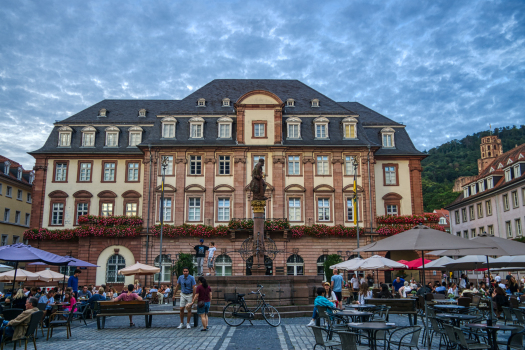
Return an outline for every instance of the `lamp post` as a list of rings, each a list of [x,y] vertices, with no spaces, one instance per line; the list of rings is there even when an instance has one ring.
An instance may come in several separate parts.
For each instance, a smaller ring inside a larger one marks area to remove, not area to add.
[[[358,164],[357,157],[354,157],[352,163],[352,164],[354,168],[354,200],[355,207],[354,216],[354,221],[356,225],[357,247],[358,248],[360,247],[360,243],[359,224],[358,198],[357,189],[357,174]],[[360,252],[358,252],[358,256],[360,259]]]
[[[161,196],[160,211],[161,215],[160,219],[161,223],[160,232],[159,256],[159,267],[163,266],[162,265],[162,243],[163,235],[164,213],[164,190],[165,172],[169,161],[167,156],[163,156],[161,164],[162,170],[161,192]],[[160,275],[159,274],[159,284],[161,280]]]

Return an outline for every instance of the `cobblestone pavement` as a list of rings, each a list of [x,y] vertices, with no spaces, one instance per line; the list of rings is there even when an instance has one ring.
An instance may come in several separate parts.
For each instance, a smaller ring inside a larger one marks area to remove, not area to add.
[[[208,332],[200,332],[201,327],[189,329],[176,329],[180,321],[178,314],[168,316],[154,316],[152,328],[146,330],[143,316],[134,318],[135,327],[128,327],[128,317],[112,317],[107,319],[105,329],[97,330],[95,321],[88,320],[88,325],[74,321],[72,332],[72,338],[68,340],[64,331],[55,331],[53,337],[47,342],[40,331],[37,345],[39,350],[61,350],[97,348],[106,349],[145,349],[149,350],[158,349],[175,349],[188,350],[192,349],[221,350],[231,349],[235,350],[248,349],[281,350],[300,350],[313,349],[315,342],[311,329],[306,326],[310,318],[303,318],[283,319],[281,325],[275,328],[270,326],[263,320],[253,321],[253,327],[248,321],[238,327],[228,327],[221,318],[210,318],[210,327]],[[400,326],[408,325],[407,317],[392,315],[390,321]],[[434,339],[432,349],[438,349],[438,339]],[[160,306],[155,309],[172,309],[167,306]],[[508,338],[508,333],[501,336],[500,341]]]

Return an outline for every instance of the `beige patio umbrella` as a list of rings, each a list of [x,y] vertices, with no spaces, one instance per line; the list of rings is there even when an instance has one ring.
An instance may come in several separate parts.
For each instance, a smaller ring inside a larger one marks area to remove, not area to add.
[[[125,275],[123,276],[138,275],[153,275],[160,272],[161,269],[157,267],[147,265],[139,263],[135,264],[120,270],[118,270],[118,274]]]
[[[36,280],[44,281],[48,282],[48,278],[40,276],[38,274],[21,269],[16,269],[18,270],[13,270],[5,272],[0,274],[0,282],[12,282],[16,271],[16,279],[15,281],[23,282],[28,281],[38,281]]]
[[[46,281],[51,282],[60,281],[67,280],[69,279],[69,276],[65,276],[65,275],[48,269],[36,272],[36,274],[44,278],[45,278],[49,279]]]
[[[348,260],[347,260],[337,264],[330,266],[330,269],[351,270],[355,270],[363,263],[364,259],[360,258],[356,258]]]

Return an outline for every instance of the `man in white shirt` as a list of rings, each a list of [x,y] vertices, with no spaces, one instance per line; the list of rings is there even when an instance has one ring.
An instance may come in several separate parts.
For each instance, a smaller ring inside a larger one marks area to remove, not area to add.
[[[214,242],[210,242],[210,246],[208,250],[208,255],[207,266],[209,270],[209,271],[208,275],[212,275],[212,271],[213,271],[213,275],[215,275],[214,260],[214,254],[216,250],[216,248]]]
[[[495,277],[495,281],[499,284],[500,280],[501,282],[501,277],[499,276],[499,272]]]
[[[171,290],[169,286],[168,285],[164,291],[164,298],[166,298],[166,301],[168,297],[170,292],[171,292]]]
[[[350,281],[351,284],[353,289],[354,300],[357,300],[357,297],[360,285],[360,281],[358,275],[356,275],[358,274],[354,275]]]

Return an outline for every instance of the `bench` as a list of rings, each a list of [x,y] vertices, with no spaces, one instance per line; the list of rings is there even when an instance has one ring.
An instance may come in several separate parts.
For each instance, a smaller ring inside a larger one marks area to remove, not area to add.
[[[417,325],[417,318],[416,299],[409,298],[391,299],[387,299],[371,298],[369,299],[365,299],[365,304],[378,305],[384,305],[390,307],[389,314],[407,314],[411,326]],[[411,315],[413,315],[413,321],[411,316]]]
[[[146,328],[151,328],[153,316],[158,315],[165,315],[180,314],[180,310],[162,311],[150,311],[149,306],[150,305],[148,301],[142,301],[134,300],[136,301],[122,302],[112,302],[102,301],[94,303],[94,309],[97,314],[97,329],[104,329],[106,317],[117,316],[144,316],[145,320]],[[193,319],[194,327],[198,327],[198,322],[199,316],[195,311],[193,314]],[[186,309],[184,313],[187,313]]]

